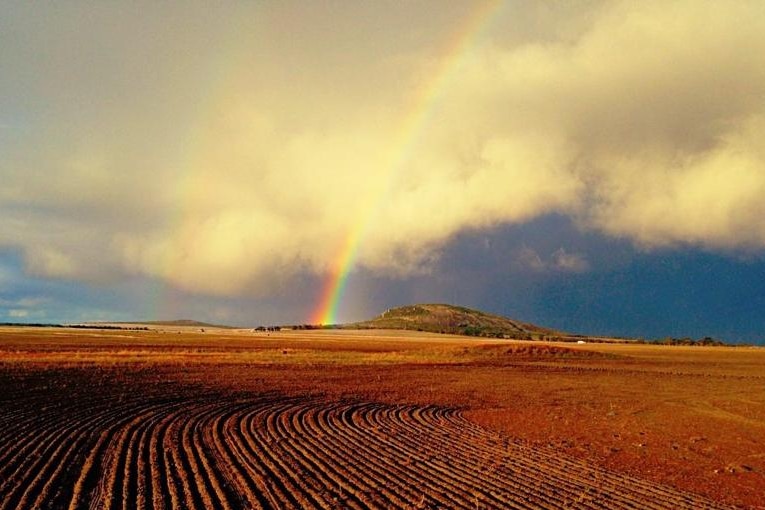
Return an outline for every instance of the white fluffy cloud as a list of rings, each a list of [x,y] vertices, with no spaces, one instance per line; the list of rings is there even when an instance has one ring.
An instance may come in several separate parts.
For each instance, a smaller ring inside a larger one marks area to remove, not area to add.
[[[0,77],[0,125],[0,244],[22,249],[28,271],[37,275],[102,281],[137,274],[160,278],[186,290],[223,295],[272,292],[295,272],[328,272],[351,239],[359,238],[358,264],[382,273],[406,274],[426,268],[443,245],[459,231],[527,221],[551,212],[570,215],[584,227],[630,239],[645,247],[687,243],[714,249],[765,249],[765,91],[765,8],[761,2],[597,2],[561,13],[523,5],[498,12],[451,68],[433,103],[411,103],[432,82],[442,54],[467,13],[454,6],[434,19],[424,7],[352,7],[353,13],[310,8],[313,23],[293,33],[279,25],[307,6],[289,3],[216,11],[209,23],[201,11],[158,7],[154,17],[124,9],[71,7],[45,17],[19,6],[5,7],[0,67],[9,70]],[[587,261],[561,251],[548,263],[567,272],[587,269]],[[429,107],[422,121],[407,128],[423,104]]]

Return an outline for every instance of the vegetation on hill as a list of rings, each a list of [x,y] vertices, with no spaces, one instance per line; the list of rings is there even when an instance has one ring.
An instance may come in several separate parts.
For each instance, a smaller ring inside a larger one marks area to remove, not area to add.
[[[697,340],[687,337],[682,338],[666,337],[662,339],[656,340],[653,343],[665,345],[674,345],[697,346],[723,346],[728,345],[723,341],[707,336],[708,337],[701,338]]]
[[[558,332],[530,324],[464,307],[442,304],[418,304],[390,309],[373,319],[348,325],[347,327],[363,329],[400,329],[481,337],[523,339],[539,339],[551,335],[558,335]]]

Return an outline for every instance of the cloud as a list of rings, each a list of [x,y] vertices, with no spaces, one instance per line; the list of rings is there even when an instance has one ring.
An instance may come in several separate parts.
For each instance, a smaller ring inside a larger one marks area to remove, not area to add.
[[[12,319],[18,319],[41,318],[46,316],[46,311],[43,307],[51,303],[51,299],[46,297],[30,296],[24,297],[0,298],[0,314]],[[4,289],[7,291],[10,289]]]
[[[630,239],[646,247],[684,243],[716,248],[763,247],[765,243],[765,211],[759,198],[765,183],[765,155],[761,144],[765,115],[765,62],[753,56],[765,48],[762,30],[765,21],[760,4],[743,2],[732,5],[692,2],[607,3],[592,15],[590,25],[572,41],[531,43],[512,49],[494,48],[476,62],[462,91],[463,103],[483,83],[493,83],[482,102],[499,113],[494,132],[539,133],[554,140],[564,139],[573,154],[563,172],[578,176],[583,183],[578,210],[574,215],[585,226]]]
[[[589,264],[586,258],[580,254],[566,252],[562,247],[552,255],[552,267],[560,271],[565,272],[580,273],[589,270]]]
[[[0,307],[12,307],[33,308],[38,307],[47,303],[50,301],[48,298],[40,297],[21,297],[14,299],[6,299],[0,298]]]
[[[546,269],[547,265],[538,254],[536,250],[528,247],[524,247],[516,252],[515,260],[523,269],[530,269],[534,271],[542,271]]]
[[[515,251],[514,256],[514,264],[522,269],[539,272],[581,273],[587,271],[590,267],[589,263],[584,255],[576,253],[570,253],[561,247],[548,257],[542,257],[535,249],[525,246]]]
[[[682,243],[729,249],[739,247],[762,248],[765,243],[765,212],[761,197],[765,189],[765,154],[759,142],[765,134],[765,117],[748,119],[740,126],[733,127],[714,147],[701,152],[672,158],[665,154],[658,154],[651,158],[614,162],[613,173],[607,176],[600,190],[602,195],[598,204],[592,211],[592,222],[607,233],[632,238],[643,245],[650,246]]]
[[[444,245],[461,232],[529,221],[550,213],[569,215],[582,227],[629,239],[646,248],[687,244],[725,250],[765,248],[765,150],[761,142],[765,133],[765,19],[760,2],[612,2],[547,10],[519,4],[495,19],[443,79],[432,103],[417,102],[417,91],[433,84],[442,49],[467,14],[452,6],[431,21],[428,9],[358,7],[329,17],[319,8],[312,26],[289,36],[267,21],[292,19],[300,4],[222,8],[209,17],[192,8],[155,7],[151,17],[124,7],[59,7],[43,15],[32,7],[6,7],[1,67],[10,70],[0,78],[0,106],[26,128],[0,156],[0,245],[21,248],[29,274],[98,282],[135,277],[157,278],[189,292],[223,295],[288,293],[290,282],[301,273],[325,274],[335,266],[350,239],[360,238],[357,263],[377,274],[404,275],[427,272]],[[586,259],[560,250],[539,267],[578,272],[589,269]],[[30,51],[50,55],[45,60],[26,58]]]

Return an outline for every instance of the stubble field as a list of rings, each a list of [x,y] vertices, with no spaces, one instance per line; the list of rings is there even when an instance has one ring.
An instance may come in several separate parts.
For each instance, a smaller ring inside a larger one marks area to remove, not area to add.
[[[142,331],[1,328],[0,345],[0,508],[680,508],[765,507],[765,353],[763,349],[591,344],[582,345],[497,341],[401,332],[293,331],[270,333],[190,329]]]

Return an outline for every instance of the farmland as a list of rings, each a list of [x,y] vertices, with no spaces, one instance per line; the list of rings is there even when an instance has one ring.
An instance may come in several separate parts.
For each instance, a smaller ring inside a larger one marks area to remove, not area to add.
[[[483,339],[400,331],[289,331],[268,333],[165,326],[145,331],[2,328],[0,337],[0,508],[569,508],[722,508],[732,505],[762,507],[765,484],[765,351],[755,348],[686,347],[598,344],[579,345]]]

